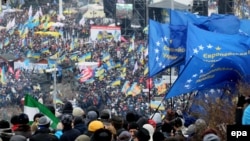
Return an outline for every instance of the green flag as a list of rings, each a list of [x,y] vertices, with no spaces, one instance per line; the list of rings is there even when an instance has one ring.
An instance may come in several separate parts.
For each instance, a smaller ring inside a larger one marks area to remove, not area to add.
[[[51,121],[51,127],[54,129],[56,129],[58,122],[59,124],[59,119],[44,105],[40,103],[31,96],[27,94],[25,97],[24,108],[24,113],[28,115],[30,121],[33,122],[33,118],[35,114],[40,113],[41,113],[48,117]]]

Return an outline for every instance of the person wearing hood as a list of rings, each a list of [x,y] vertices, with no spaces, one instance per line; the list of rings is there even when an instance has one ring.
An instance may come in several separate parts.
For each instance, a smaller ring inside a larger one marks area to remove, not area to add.
[[[45,116],[43,116],[39,118],[38,125],[38,130],[30,137],[30,141],[59,141],[59,140],[53,133],[52,135],[50,128],[49,130],[50,124],[50,120]]]
[[[150,137],[149,141],[153,141],[153,135],[155,131],[154,127],[150,124],[144,124],[143,127],[145,129],[149,132]]]
[[[156,131],[160,131],[161,130],[162,122],[162,118],[160,113],[157,112],[155,113],[152,115],[151,114],[150,120],[151,118],[154,122],[155,120],[156,125],[155,129]]]
[[[71,114],[72,115],[73,110],[73,106],[71,102],[69,101],[67,101],[62,109],[62,114]]]

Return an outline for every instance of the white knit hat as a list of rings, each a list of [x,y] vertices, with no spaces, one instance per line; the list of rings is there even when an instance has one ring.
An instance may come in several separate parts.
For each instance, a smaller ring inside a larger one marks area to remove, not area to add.
[[[72,114],[74,117],[79,116],[83,116],[85,113],[82,108],[78,107],[75,107],[72,112]]]

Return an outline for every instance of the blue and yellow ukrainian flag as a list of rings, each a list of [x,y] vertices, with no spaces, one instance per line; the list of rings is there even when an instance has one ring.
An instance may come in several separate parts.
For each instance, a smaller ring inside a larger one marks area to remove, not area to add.
[[[91,52],[89,52],[85,54],[85,60],[87,60],[91,59]]]
[[[5,71],[5,67],[3,66],[1,70],[1,82],[2,84],[6,84],[7,82]]]
[[[95,77],[99,77],[103,75],[105,73],[105,69],[103,68],[96,70],[95,73]]]
[[[116,80],[111,83],[111,86],[115,87],[113,86],[119,86],[121,82],[121,80],[119,79]]]
[[[78,57],[78,55],[77,54],[73,54],[70,56],[70,60],[75,61],[77,61]]]
[[[102,61],[104,61],[104,62],[110,59],[110,54],[108,53],[106,53],[102,55]]]
[[[47,48],[43,48],[41,51],[42,54],[49,53],[50,53],[50,50]]]
[[[125,81],[125,83],[124,83],[122,88],[121,91],[121,93],[122,91],[125,95],[126,93],[130,87],[130,82],[129,81]]]
[[[10,42],[9,37],[7,37],[4,41],[4,46],[8,46]]]
[[[32,58],[39,59],[41,55],[40,53],[33,53],[32,56]]]

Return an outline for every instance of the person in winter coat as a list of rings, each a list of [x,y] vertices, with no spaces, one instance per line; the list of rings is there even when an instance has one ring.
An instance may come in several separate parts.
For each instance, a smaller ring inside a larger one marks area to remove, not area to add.
[[[74,129],[76,129],[80,131],[82,135],[83,134],[85,133],[87,129],[86,128],[85,123],[83,118],[78,116],[79,117],[74,117],[74,119],[73,123]]]
[[[53,133],[52,135],[50,128],[49,130],[50,124],[50,120],[45,116],[43,116],[39,118],[38,126],[38,130],[30,137],[30,141],[59,141],[59,140]]]
[[[73,116],[69,114],[64,114],[63,116],[62,114],[61,122],[63,125],[63,129],[62,131],[63,133],[60,138],[60,141],[74,141],[77,137],[81,135],[81,132],[79,130],[72,128],[73,120]]]
[[[29,122],[29,118],[27,114],[23,113],[22,113],[19,115],[18,116],[17,122],[18,122],[17,126],[14,131],[13,131],[15,135],[21,135],[27,137],[25,138],[29,138],[32,134],[30,125],[28,124]]]

